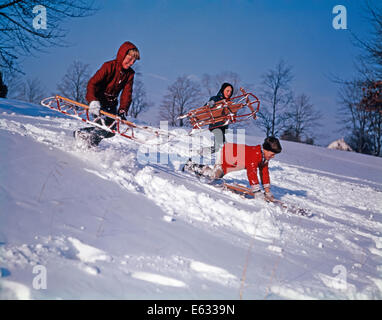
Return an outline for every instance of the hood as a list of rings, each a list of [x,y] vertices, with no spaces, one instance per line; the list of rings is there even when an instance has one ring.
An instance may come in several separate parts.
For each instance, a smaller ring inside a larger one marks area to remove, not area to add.
[[[232,97],[234,88],[233,87],[230,83],[223,83],[223,84],[217,94],[218,97],[219,95],[222,99],[224,98],[223,94],[223,90],[224,91],[226,87],[230,86],[232,89],[231,96],[228,98],[231,98]]]
[[[128,51],[128,50],[132,49],[136,49],[137,47],[132,43],[128,41],[125,41],[120,47],[118,51],[116,60],[117,60],[118,65],[121,65],[123,60],[125,57]]]

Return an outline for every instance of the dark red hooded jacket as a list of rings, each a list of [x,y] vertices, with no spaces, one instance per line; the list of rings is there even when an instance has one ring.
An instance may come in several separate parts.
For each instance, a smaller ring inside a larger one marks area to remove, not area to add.
[[[119,109],[127,112],[132,100],[132,93],[133,81],[135,72],[131,67],[126,70],[122,68],[122,62],[127,54],[128,50],[136,48],[136,46],[130,42],[126,42],[121,45],[118,51],[116,59],[104,63],[101,68],[97,71],[89,81],[87,87],[87,91],[86,98],[89,103],[95,100],[100,102],[102,107],[116,107],[118,104],[118,95],[122,90]]]

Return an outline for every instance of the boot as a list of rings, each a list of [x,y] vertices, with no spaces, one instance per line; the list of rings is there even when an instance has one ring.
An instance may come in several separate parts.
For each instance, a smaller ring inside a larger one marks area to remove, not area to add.
[[[73,135],[76,141],[77,141],[82,145],[89,149],[95,147],[97,147],[100,142],[102,139],[102,137],[100,137],[92,132],[88,130],[77,130],[73,132]]]

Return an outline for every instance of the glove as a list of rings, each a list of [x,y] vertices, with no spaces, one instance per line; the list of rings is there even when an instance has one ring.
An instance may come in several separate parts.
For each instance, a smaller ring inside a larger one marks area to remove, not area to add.
[[[266,201],[273,202],[275,199],[273,194],[269,191],[270,192],[265,192],[264,198]]]
[[[99,116],[100,112],[101,106],[99,101],[91,101],[89,105],[89,113],[90,113],[94,115]]]
[[[127,112],[125,110],[121,109],[118,111],[118,116],[123,120],[127,120]]]

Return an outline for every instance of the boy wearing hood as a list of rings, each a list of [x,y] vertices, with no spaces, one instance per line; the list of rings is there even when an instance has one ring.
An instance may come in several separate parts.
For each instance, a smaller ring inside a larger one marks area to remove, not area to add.
[[[214,124],[209,124],[209,129],[214,135],[214,145],[212,148],[212,153],[218,152],[221,149],[225,142],[225,132],[229,125],[224,125],[224,121],[221,121]],[[214,106],[216,102],[229,99],[233,93],[233,86],[229,83],[223,83],[221,87],[216,96],[211,97],[207,103],[210,107]]]
[[[86,98],[89,103],[89,112],[98,118],[100,114],[100,110],[119,116],[123,119],[126,118],[132,99],[132,91],[135,72],[131,67],[136,60],[140,60],[140,54],[138,48],[132,43],[127,41],[122,44],[118,51],[116,59],[104,63],[100,69],[96,72],[88,82]],[[96,127],[87,127],[74,132],[74,137],[87,141],[90,146],[97,146],[103,138],[109,138],[114,136],[114,134]],[[114,120],[106,117],[104,125],[108,126],[112,124]],[[118,109],[118,97],[121,92],[120,101]],[[97,123],[101,123],[100,119],[96,119]]]

